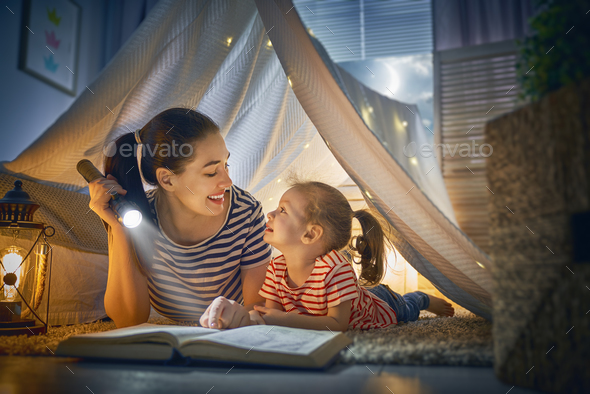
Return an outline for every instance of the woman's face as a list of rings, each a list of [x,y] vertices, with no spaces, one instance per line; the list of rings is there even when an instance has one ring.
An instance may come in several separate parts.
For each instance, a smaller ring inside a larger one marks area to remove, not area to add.
[[[225,189],[230,187],[232,183],[228,173],[228,162],[229,154],[222,136],[218,133],[212,133],[203,140],[199,141],[194,149],[193,154],[196,158],[186,166],[182,174],[176,176],[177,180],[176,197],[189,209],[197,214],[208,216],[215,216],[223,213],[226,202]]]

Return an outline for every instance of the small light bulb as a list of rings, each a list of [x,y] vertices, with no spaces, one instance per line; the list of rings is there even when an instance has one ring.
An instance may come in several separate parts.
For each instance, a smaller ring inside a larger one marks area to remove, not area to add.
[[[292,83],[290,78],[288,78],[288,82],[290,86],[291,87],[292,87]]]
[[[417,161],[416,157],[412,157],[411,159],[410,157],[410,163],[414,165],[418,165],[418,159]]]
[[[402,124],[405,128],[408,124],[407,121],[403,121]]]
[[[477,260],[476,262],[481,268],[485,269],[485,266],[479,262]]]
[[[16,251],[16,249],[12,249],[10,253],[6,254],[3,261],[4,266],[7,272],[11,273],[15,271],[19,267],[22,262],[23,257],[19,254]]]
[[[374,110],[373,107],[369,106],[368,109],[369,113],[373,113]]]
[[[267,43],[267,47],[272,47],[273,46],[271,40],[269,39]]]
[[[232,37],[229,37],[227,40],[227,44],[229,47],[232,42]]]
[[[309,143],[305,145],[304,148],[307,149],[309,147]]]
[[[281,179],[279,179],[278,178],[277,183],[280,183],[281,181]]]
[[[8,248],[8,253],[3,258],[3,262],[4,270],[0,270],[1,271],[0,281],[3,276],[5,282],[3,287],[0,287],[0,295],[3,295],[6,300],[10,301],[14,301],[18,294],[15,289],[20,286],[21,264],[23,260],[23,256],[21,256],[16,247],[12,246]],[[12,278],[14,282],[7,281],[9,274],[13,274]]]
[[[272,201],[274,199],[271,197],[270,196],[269,201]]]

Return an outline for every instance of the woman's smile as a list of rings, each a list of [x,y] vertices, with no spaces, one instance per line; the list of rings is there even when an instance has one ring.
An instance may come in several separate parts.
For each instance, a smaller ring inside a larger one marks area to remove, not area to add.
[[[218,194],[210,195],[207,198],[215,204],[222,205],[225,199],[224,200],[225,191],[222,192]]]

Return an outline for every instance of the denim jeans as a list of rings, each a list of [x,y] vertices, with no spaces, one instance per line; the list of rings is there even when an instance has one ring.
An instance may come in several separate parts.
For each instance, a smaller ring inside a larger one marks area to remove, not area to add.
[[[424,310],[428,308],[430,303],[429,297],[424,293],[419,291],[408,293],[403,296],[393,291],[386,285],[379,284],[377,287],[366,289],[379,298],[384,301],[395,311],[398,322],[406,322],[415,321],[419,319],[420,310]]]

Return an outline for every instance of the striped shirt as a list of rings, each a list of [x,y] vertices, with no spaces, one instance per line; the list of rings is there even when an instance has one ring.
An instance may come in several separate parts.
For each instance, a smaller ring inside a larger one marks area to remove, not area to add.
[[[270,263],[267,269],[265,281],[259,293],[263,297],[281,304],[286,312],[296,311],[300,314],[325,316],[329,308],[335,307],[346,300],[352,300],[349,328],[369,329],[386,327],[397,323],[395,312],[389,305],[358,284],[357,278],[352,266],[343,255],[333,249],[331,252],[316,259],[315,265],[309,278],[300,286],[292,289],[288,284],[287,278],[288,274],[286,262],[283,255],[276,258]]]
[[[233,185],[230,188],[230,205],[225,223],[215,235],[195,245],[189,246],[179,245],[168,238],[159,224],[155,202],[155,188],[146,192],[156,230],[155,239],[149,253],[153,255],[149,267],[142,263],[147,277],[150,302],[153,308],[160,314],[171,319],[181,321],[198,321],[203,312],[216,297],[221,296],[243,303],[241,271],[267,264],[271,256],[271,247],[263,241],[265,226],[265,219],[260,202],[247,192]]]

